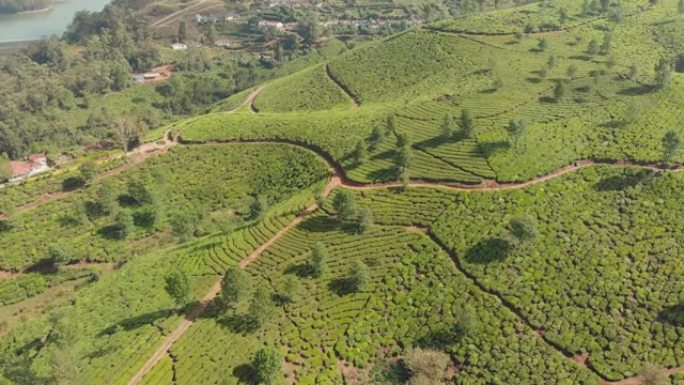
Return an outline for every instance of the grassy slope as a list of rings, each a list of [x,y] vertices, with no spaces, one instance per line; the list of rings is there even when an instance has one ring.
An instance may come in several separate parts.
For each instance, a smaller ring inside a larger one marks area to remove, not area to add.
[[[683,130],[681,107],[683,88],[681,75],[674,74],[672,85],[661,91],[649,89],[656,61],[662,56],[673,57],[683,45],[677,26],[684,22],[684,16],[673,14],[677,1],[669,0],[639,12],[627,12],[623,24],[604,18],[590,18],[569,30],[537,36],[530,35],[517,42],[512,36],[463,36],[422,31],[410,31],[342,54],[328,60],[332,75],[361,102],[361,108],[341,114],[337,111],[316,111],[300,121],[295,112],[280,114],[228,116],[209,115],[186,125],[184,136],[194,140],[227,139],[239,137],[284,137],[301,139],[316,144],[340,160],[352,153],[355,144],[393,112],[400,117],[398,131],[410,133],[415,143],[416,163],[411,170],[411,177],[476,182],[482,178],[509,181],[526,180],[549,172],[580,158],[623,159],[628,158],[640,161],[659,161],[662,157],[661,137],[667,129]],[[396,179],[393,162],[393,136],[389,135],[386,143],[359,166],[343,162],[352,178],[361,181]],[[272,85],[293,90],[312,89],[309,95],[288,93],[285,110],[301,104],[304,113],[321,87],[308,87],[321,74],[309,69],[278,81]],[[446,113],[458,117],[462,109],[468,109],[475,118],[475,136],[473,143],[441,139],[439,127]],[[612,48],[609,54],[590,56],[585,53],[589,41],[595,40],[601,45],[607,30],[612,30]],[[526,121],[529,127],[513,147],[505,128],[511,118]],[[566,95],[558,104],[552,100],[553,89],[560,80],[565,81]],[[624,77],[632,64],[638,65],[635,79]],[[633,105],[639,109],[633,121],[624,121]],[[338,122],[355,126],[342,137]],[[504,10],[487,16],[500,19],[513,10]],[[543,52],[536,48],[542,37],[549,46]],[[627,10],[635,8],[640,2],[632,1],[625,4]],[[604,72],[595,83],[591,74],[596,71]],[[576,68],[571,80],[567,74],[570,67]],[[569,13],[578,19],[577,10],[570,8]],[[552,55],[556,66],[546,65]],[[274,94],[267,93],[266,99],[277,100]],[[609,68],[606,64],[610,59],[617,63]],[[471,18],[462,18],[457,23],[464,23]],[[470,20],[485,26],[484,21]]]

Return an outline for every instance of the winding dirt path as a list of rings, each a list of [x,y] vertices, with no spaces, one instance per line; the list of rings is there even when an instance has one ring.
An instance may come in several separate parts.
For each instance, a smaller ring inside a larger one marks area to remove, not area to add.
[[[610,166],[622,168],[635,168],[646,169],[658,172],[677,172],[684,171],[684,165],[679,164],[668,167],[660,163],[642,163],[629,160],[619,160],[613,161],[589,159],[581,159],[543,175],[538,176],[523,182],[501,182],[485,178],[481,183],[464,183],[447,180],[435,180],[413,179],[405,186],[402,182],[396,181],[373,183],[365,183],[352,180],[347,175],[343,167],[327,153],[317,146],[305,142],[283,138],[273,139],[244,139],[209,141],[192,141],[178,137],[179,144],[190,145],[248,144],[287,144],[299,147],[314,153],[323,159],[328,165],[335,177],[339,179],[339,185],[349,189],[360,191],[387,188],[399,188],[403,187],[422,188],[437,188],[445,190],[466,192],[477,191],[494,191],[523,189],[538,184],[547,182],[551,180],[574,172],[584,168],[595,166]]]
[[[605,162],[593,160],[580,160],[570,165],[563,167],[545,175],[521,183],[500,183],[493,180],[471,185],[446,182],[413,181],[409,183],[409,187],[420,187],[439,188],[457,191],[488,191],[520,189],[551,180],[580,169],[597,165],[608,165],[620,167],[642,168],[657,171],[680,171],[684,169],[681,165],[669,169],[655,163],[641,164],[629,161]],[[498,293],[484,286],[474,277],[464,270],[455,256],[440,240],[425,229],[411,228],[407,230],[425,233],[449,254],[457,265],[457,269],[470,279],[484,292],[495,296],[552,348],[565,356],[574,364],[592,372],[603,379],[601,385],[642,385],[645,380],[639,375],[618,381],[608,381],[587,362],[587,356],[575,356],[560,346],[544,337],[543,333],[535,329],[518,309]],[[322,194],[326,198],[335,188],[342,187],[354,190],[367,190],[399,187],[403,187],[402,183],[396,182],[363,184],[349,180],[342,167],[327,154],[311,145],[287,140],[242,140],[222,142],[228,144],[250,143],[262,144],[285,143],[302,147],[317,154],[327,162],[333,173]],[[188,329],[216,296],[220,293],[221,285],[220,281],[215,283],[196,308],[192,310],[175,330],[165,338],[163,342],[127,385],[138,385],[142,379],[168,352],[171,347]],[[293,220],[238,263],[241,268],[247,267],[275,242],[303,221],[305,217],[320,208],[314,204],[302,212]],[[669,374],[684,372],[684,365],[667,370]],[[184,141],[179,137],[179,143],[200,145],[197,143]],[[219,142],[203,142],[204,145],[219,144]]]
[[[219,294],[221,290],[221,281],[219,280],[213,285],[209,291],[202,299],[199,305],[190,312],[176,329],[165,338],[162,343],[136,374],[128,383],[128,385],[138,385],[143,378],[168,352],[171,347],[189,328],[194,323],[197,318]],[[319,208],[317,203],[315,203],[303,211],[294,219],[239,262],[238,266],[244,269],[255,260],[267,249],[275,242],[303,221],[305,217],[317,210]],[[322,194],[326,197],[337,187],[341,184],[341,180],[333,175],[323,190]]]

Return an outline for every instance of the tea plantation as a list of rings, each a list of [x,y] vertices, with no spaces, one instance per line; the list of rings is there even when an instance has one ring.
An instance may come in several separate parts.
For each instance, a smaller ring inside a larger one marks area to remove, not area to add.
[[[360,44],[326,37],[304,58],[283,65],[277,77],[226,98],[202,114],[151,132],[146,139],[170,145],[139,164],[122,158],[81,167],[0,189],[0,315],[70,284],[58,302],[26,314],[13,310],[13,323],[0,323],[0,384],[147,385],[424,385],[675,385],[684,384],[684,17],[684,2],[677,0],[611,0],[516,2],[464,2],[483,11],[448,17],[433,17],[398,34]]]

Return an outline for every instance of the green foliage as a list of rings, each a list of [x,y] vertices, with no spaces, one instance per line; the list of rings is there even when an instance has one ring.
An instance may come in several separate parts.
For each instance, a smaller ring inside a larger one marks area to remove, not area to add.
[[[342,190],[337,192],[333,198],[332,205],[334,209],[337,213],[341,221],[349,221],[357,216],[357,207],[354,195],[350,192],[346,190]]]
[[[472,136],[474,129],[474,122],[468,109],[462,109],[461,112],[459,126],[461,131],[461,135],[465,138],[469,138]]]
[[[666,163],[670,163],[672,161],[673,157],[677,155],[681,148],[681,139],[678,133],[671,130],[666,132],[666,133],[662,140],[663,150],[663,157]]]
[[[657,87],[661,89],[665,88],[670,84],[672,76],[672,65],[670,61],[666,58],[661,58],[658,62],[655,68],[655,73],[654,82]]]
[[[134,228],[134,222],[133,217],[128,211],[122,210],[115,215],[114,222],[107,231],[110,236],[115,239],[124,240],[133,232]]]
[[[512,235],[520,242],[526,242],[534,240],[538,234],[535,221],[531,218],[527,216],[518,217],[511,219],[509,225],[509,229]]]
[[[251,322],[254,327],[259,328],[263,326],[268,321],[269,321],[275,312],[275,308],[271,298],[271,293],[263,286],[258,286],[254,292],[249,304],[248,314]]]
[[[488,290],[493,290],[512,303],[533,326],[545,330],[545,338],[571,352],[588,352],[591,365],[606,377],[615,380],[638,373],[643,364],[643,357],[661,357],[657,364],[673,367],[681,364],[677,320],[680,309],[682,281],[677,278],[680,272],[678,237],[661,237],[660,231],[677,234],[680,224],[683,178],[677,173],[657,174],[647,170],[614,168],[607,166],[583,169],[567,176],[521,190],[464,194],[440,216],[433,228],[435,235],[453,249],[464,269]],[[524,213],[538,220],[535,240],[518,249],[507,244],[511,219],[517,217]],[[630,346],[614,343],[621,340],[631,340]],[[636,278],[629,280],[620,279],[627,274]],[[624,297],[624,292],[635,293],[633,297]],[[617,245],[608,251],[606,244]],[[597,286],[598,281],[612,283]],[[523,274],[509,274],[520,270]],[[659,263],[653,263],[655,254]]]
[[[384,142],[385,138],[385,134],[383,129],[378,126],[374,126],[369,139],[370,146],[370,150],[373,151],[376,149]]]
[[[249,218],[253,220],[260,219],[267,209],[267,203],[263,196],[258,195],[254,197],[254,198],[249,208]]]
[[[288,303],[296,302],[300,296],[301,286],[299,279],[294,275],[288,275],[285,280],[283,284],[282,290],[280,295],[283,300]]]
[[[96,175],[98,170],[97,169],[97,165],[92,161],[86,161],[79,166],[79,171],[80,175],[85,181],[90,182]]]
[[[253,362],[253,366],[257,383],[267,385],[274,384],[280,377],[282,369],[282,361],[283,359],[280,353],[277,349],[270,347],[265,347],[257,351],[255,358]]]
[[[228,269],[222,279],[222,284],[220,300],[221,303],[224,308],[230,307],[237,308],[242,303],[248,299],[252,293],[252,284],[248,275],[240,267],[233,266]]]
[[[355,261],[353,265],[350,268],[349,274],[347,280],[348,289],[353,292],[357,292],[362,291],[366,288],[369,283],[371,276],[370,269],[364,262],[360,261]]]
[[[191,294],[191,290],[189,280],[188,278],[182,271],[176,270],[167,275],[166,280],[166,284],[165,288],[167,293],[175,300],[178,305],[185,305],[190,298]]]
[[[441,135],[443,139],[449,139],[453,136],[454,132],[454,123],[453,118],[450,114],[446,114],[443,119],[443,121],[440,129],[441,131]]]
[[[369,208],[364,206],[359,211],[357,222],[357,228],[359,233],[363,233],[369,229],[373,225],[374,221],[372,213]]]
[[[272,208],[304,191],[309,194],[321,185],[328,174],[325,163],[310,152],[288,145],[266,145],[246,144],[241,146],[227,145],[175,148],[166,154],[152,158],[120,175],[115,174],[102,179],[95,178],[90,186],[71,192],[58,200],[43,202],[36,208],[11,215],[12,227],[0,232],[0,241],[3,245],[0,265],[4,269],[20,270],[46,257],[49,245],[56,239],[68,239],[73,251],[73,260],[112,261],[143,252],[158,245],[146,238],[150,235],[163,233],[171,227],[179,238],[186,240],[209,233],[231,230],[250,222],[250,207],[254,196],[260,195]],[[0,190],[0,199],[30,201],[41,195],[38,191],[22,190],[33,185],[33,181],[22,185]],[[125,228],[128,237],[120,240],[116,218],[120,211],[125,219],[133,218],[134,226]],[[277,209],[295,213],[309,206],[305,199]],[[40,181],[39,186],[56,184],[55,189],[60,190],[61,177],[54,180]],[[138,200],[152,203],[138,204]]]
[[[261,112],[307,111],[333,109],[341,109],[349,106],[349,101],[341,90],[331,81],[327,78],[324,66],[315,66],[269,83],[259,94],[254,101],[254,107]]]
[[[314,277],[319,278],[327,271],[328,258],[328,254],[326,250],[324,245],[320,242],[316,242],[313,246],[309,264],[311,272]]]
[[[365,141],[361,140],[358,141],[356,147],[354,150],[353,155],[354,162],[358,165],[359,165],[365,161],[366,161],[367,157],[367,152],[366,145]]]

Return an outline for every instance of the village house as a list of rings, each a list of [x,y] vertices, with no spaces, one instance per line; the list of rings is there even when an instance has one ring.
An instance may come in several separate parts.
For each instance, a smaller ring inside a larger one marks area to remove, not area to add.
[[[283,30],[284,29],[284,25],[282,22],[269,20],[260,20],[258,24],[259,27],[273,27],[279,30]]]
[[[11,182],[22,180],[34,175],[47,171],[49,168],[47,161],[47,156],[44,154],[32,154],[27,157],[26,160],[10,162],[10,165],[12,173]]]

